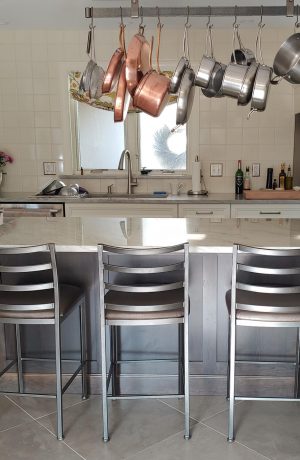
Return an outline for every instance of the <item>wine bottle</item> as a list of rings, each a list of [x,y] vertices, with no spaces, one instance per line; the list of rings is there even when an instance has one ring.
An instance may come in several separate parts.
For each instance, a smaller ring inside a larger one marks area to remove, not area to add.
[[[281,165],[281,171],[279,175],[279,188],[284,189],[286,188],[286,174],[284,170],[285,169],[285,165],[283,162]]]
[[[293,179],[291,170],[291,166],[289,164],[286,178],[286,190],[292,190],[293,186]]]
[[[250,182],[250,177],[249,166],[246,166],[246,171],[244,181],[244,190],[249,190],[251,189]]]
[[[241,160],[238,160],[238,168],[235,174],[235,194],[239,195],[243,193],[243,172],[241,168]]]

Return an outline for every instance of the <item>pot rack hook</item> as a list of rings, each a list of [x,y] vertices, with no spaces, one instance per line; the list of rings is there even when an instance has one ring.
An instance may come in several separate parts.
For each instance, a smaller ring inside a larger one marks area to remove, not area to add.
[[[143,13],[143,8],[141,5],[139,8],[139,13],[140,19],[139,28],[145,28]]]
[[[90,9],[91,13],[90,17],[91,19],[89,27],[91,30],[94,29],[95,25],[94,27],[94,9],[92,6]]]
[[[234,17],[233,28],[238,28],[237,17],[237,5],[235,5],[234,10]]]
[[[190,20],[189,22],[190,14],[190,8],[191,7],[187,6],[187,14],[186,19],[185,28],[187,28],[191,27]]]
[[[260,20],[258,24],[259,27],[263,27],[264,26],[263,21],[263,17],[264,9],[263,5],[261,5],[260,10]]]
[[[121,6],[120,7],[120,12],[121,26],[124,27],[123,14],[123,10]]]
[[[211,22],[211,14],[212,10],[210,4],[208,7],[208,21],[206,25],[208,29],[209,28],[213,27],[213,24]]]
[[[295,24],[295,29],[299,28],[300,27],[299,18],[299,4],[297,4],[296,9],[296,16],[297,18]]]
[[[160,12],[159,8],[160,7],[156,6],[157,14],[157,18],[158,20],[157,27],[163,28],[162,27],[165,25],[161,23]]]

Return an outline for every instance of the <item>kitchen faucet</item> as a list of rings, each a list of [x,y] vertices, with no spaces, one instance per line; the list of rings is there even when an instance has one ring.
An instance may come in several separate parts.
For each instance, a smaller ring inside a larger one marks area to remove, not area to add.
[[[127,194],[133,194],[133,187],[138,186],[137,179],[132,177],[132,169],[131,158],[129,150],[125,149],[122,153],[120,157],[118,168],[120,170],[124,170],[125,158],[126,156],[127,160],[127,167],[128,171],[127,182]]]

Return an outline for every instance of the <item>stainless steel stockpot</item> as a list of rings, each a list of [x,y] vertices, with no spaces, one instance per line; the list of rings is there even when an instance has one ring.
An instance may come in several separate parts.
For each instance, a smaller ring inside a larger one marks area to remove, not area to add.
[[[248,70],[248,66],[245,66],[235,63],[228,64],[224,73],[221,89],[222,94],[237,99],[242,89],[246,74]]]
[[[300,83],[300,33],[295,33],[288,38],[281,46],[274,59],[273,67],[276,75],[285,79],[291,83],[298,84]]]

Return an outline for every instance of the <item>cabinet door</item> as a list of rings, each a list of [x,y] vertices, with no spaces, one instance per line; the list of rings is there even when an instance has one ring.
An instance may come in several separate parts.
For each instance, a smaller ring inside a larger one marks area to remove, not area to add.
[[[231,205],[231,217],[236,218],[300,218],[300,205],[295,203],[294,205],[289,203],[285,204],[280,203],[280,204],[273,203],[275,204],[254,204],[250,203],[248,204],[235,204]]]
[[[149,204],[127,203],[123,204],[119,203],[86,203],[70,204],[66,203],[66,216],[80,217],[85,216],[119,217],[130,217],[134,216],[139,217],[177,217],[177,204]]]
[[[213,218],[213,217],[220,218],[230,218],[230,204],[179,204],[179,210],[178,217],[192,217]]]

